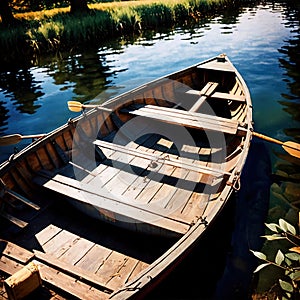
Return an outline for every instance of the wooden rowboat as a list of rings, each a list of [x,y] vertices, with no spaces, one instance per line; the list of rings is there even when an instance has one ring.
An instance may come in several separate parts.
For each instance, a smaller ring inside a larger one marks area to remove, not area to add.
[[[84,112],[56,130],[40,138],[2,164],[0,170],[0,189],[2,253],[0,269],[7,276],[12,274],[19,268],[31,261],[38,265],[43,284],[55,293],[74,296],[83,299],[125,299],[137,297],[141,298],[168,274],[192,249],[226,204],[232,192],[240,187],[239,180],[249,149],[252,132],[252,109],[250,95],[245,82],[225,54],[211,59],[143,85],[97,106],[70,102],[69,107],[73,110],[85,108]]]

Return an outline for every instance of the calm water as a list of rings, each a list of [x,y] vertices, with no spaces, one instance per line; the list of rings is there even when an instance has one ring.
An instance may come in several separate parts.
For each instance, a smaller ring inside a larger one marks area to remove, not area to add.
[[[100,103],[113,96],[155,78],[188,66],[221,53],[226,53],[243,76],[249,87],[252,97],[254,113],[255,130],[281,140],[300,140],[300,129],[299,32],[299,14],[285,4],[265,3],[252,8],[241,8],[213,18],[194,28],[178,29],[163,33],[149,33],[130,42],[125,39],[113,42],[105,46],[96,46],[92,49],[71,53],[62,53],[37,60],[35,65],[26,69],[15,66],[7,72],[0,73],[0,135],[19,133],[23,135],[44,133],[54,129],[76,115],[67,109],[67,100]],[[283,209],[278,194],[286,192],[287,184],[299,192],[300,165],[299,161],[286,157],[280,146],[267,144],[268,154],[272,162],[272,171],[276,176],[276,180],[271,178],[272,182],[269,219],[287,215],[291,208],[286,204]],[[14,146],[1,147],[0,161],[7,159],[17,148],[21,148],[29,142],[25,140]]]

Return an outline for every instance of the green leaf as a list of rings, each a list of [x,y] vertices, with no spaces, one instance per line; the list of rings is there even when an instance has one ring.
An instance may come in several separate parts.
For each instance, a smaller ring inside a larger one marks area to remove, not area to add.
[[[277,265],[281,265],[281,264],[284,260],[284,254],[280,251],[282,250],[278,250],[277,254],[275,258],[275,262]]]
[[[258,272],[265,267],[269,265],[271,265],[271,263],[266,263],[259,265],[254,271],[254,273]]]
[[[279,278],[279,283],[282,289],[287,292],[293,292],[293,288],[292,284],[291,284],[288,282],[284,281],[280,279]]]
[[[250,250],[256,257],[260,259],[265,260],[267,259],[266,255],[260,252],[256,251]]]
[[[292,261],[290,259],[286,258],[285,259],[285,263],[289,266],[293,265],[292,264]]]
[[[295,281],[299,281],[300,279],[300,271],[295,271],[297,272],[293,272],[290,274],[289,275],[290,278]]]
[[[279,234],[274,234],[272,235],[266,235],[261,237],[263,237],[270,241],[274,240],[287,239]]]
[[[279,219],[279,226],[282,231],[287,232],[287,222],[283,219]]]
[[[296,231],[294,227],[283,219],[279,219],[279,224],[281,229],[285,232],[289,232],[293,234],[294,235],[296,235]]]
[[[289,232],[294,235],[298,234],[297,233],[295,227],[289,224],[288,225],[288,232]]]
[[[285,256],[291,260],[295,261],[299,261],[300,259],[300,255],[297,253],[286,253]]]
[[[265,224],[267,228],[268,228],[272,231],[277,233],[278,231],[277,227],[278,229],[279,226],[278,225],[274,223],[272,223],[266,224],[268,223]]]

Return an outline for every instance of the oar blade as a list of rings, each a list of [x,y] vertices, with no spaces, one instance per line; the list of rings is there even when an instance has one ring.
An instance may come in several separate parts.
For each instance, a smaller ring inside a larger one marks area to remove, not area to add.
[[[0,137],[0,144],[1,146],[5,146],[14,144],[18,143],[22,140],[22,136],[19,134],[11,134],[13,135],[9,135],[2,137]]]
[[[291,155],[295,157],[300,158],[300,144],[290,141],[286,141],[288,142],[284,142],[282,146],[286,152],[287,152]]]
[[[83,107],[83,106],[80,102],[74,101],[68,101],[68,104],[67,102],[69,110],[73,112],[81,112]]]

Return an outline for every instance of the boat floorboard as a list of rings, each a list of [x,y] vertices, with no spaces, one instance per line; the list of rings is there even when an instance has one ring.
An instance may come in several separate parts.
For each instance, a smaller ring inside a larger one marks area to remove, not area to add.
[[[203,161],[199,160],[200,155],[209,155],[213,149],[198,146],[182,145],[182,149],[177,149],[173,142],[158,134],[147,134],[139,142],[131,141],[125,145],[98,140],[94,142],[96,147],[103,153],[104,160],[91,170],[89,162],[83,159],[77,159],[76,168],[82,170],[88,170],[86,176],[80,176],[78,181],[75,173],[74,179],[64,175],[48,174],[44,179],[42,173],[34,182],[46,188],[86,204],[91,201],[107,212],[113,212],[120,216],[155,226],[181,234],[186,232],[193,223],[202,215],[207,203],[212,197],[208,196],[217,193],[218,183],[223,179],[223,175],[229,173],[221,168],[212,168],[209,161]]]
[[[62,200],[58,197],[55,204],[40,213],[39,217],[31,221],[28,226],[15,232],[9,231],[1,232],[1,237],[17,245],[12,246],[2,240],[0,251],[0,275],[7,277],[20,269],[27,263],[32,260],[40,266],[40,273],[44,283],[51,289],[58,288],[77,298],[84,299],[107,299],[111,291],[125,283],[146,267],[169,247],[175,241],[160,241],[162,246],[159,251],[152,249],[149,238],[126,231],[121,236],[117,229],[107,224],[92,220],[88,217],[83,218],[81,214],[70,206],[67,215],[60,210]],[[4,290],[1,294],[6,298]],[[130,248],[130,244],[135,245]]]

